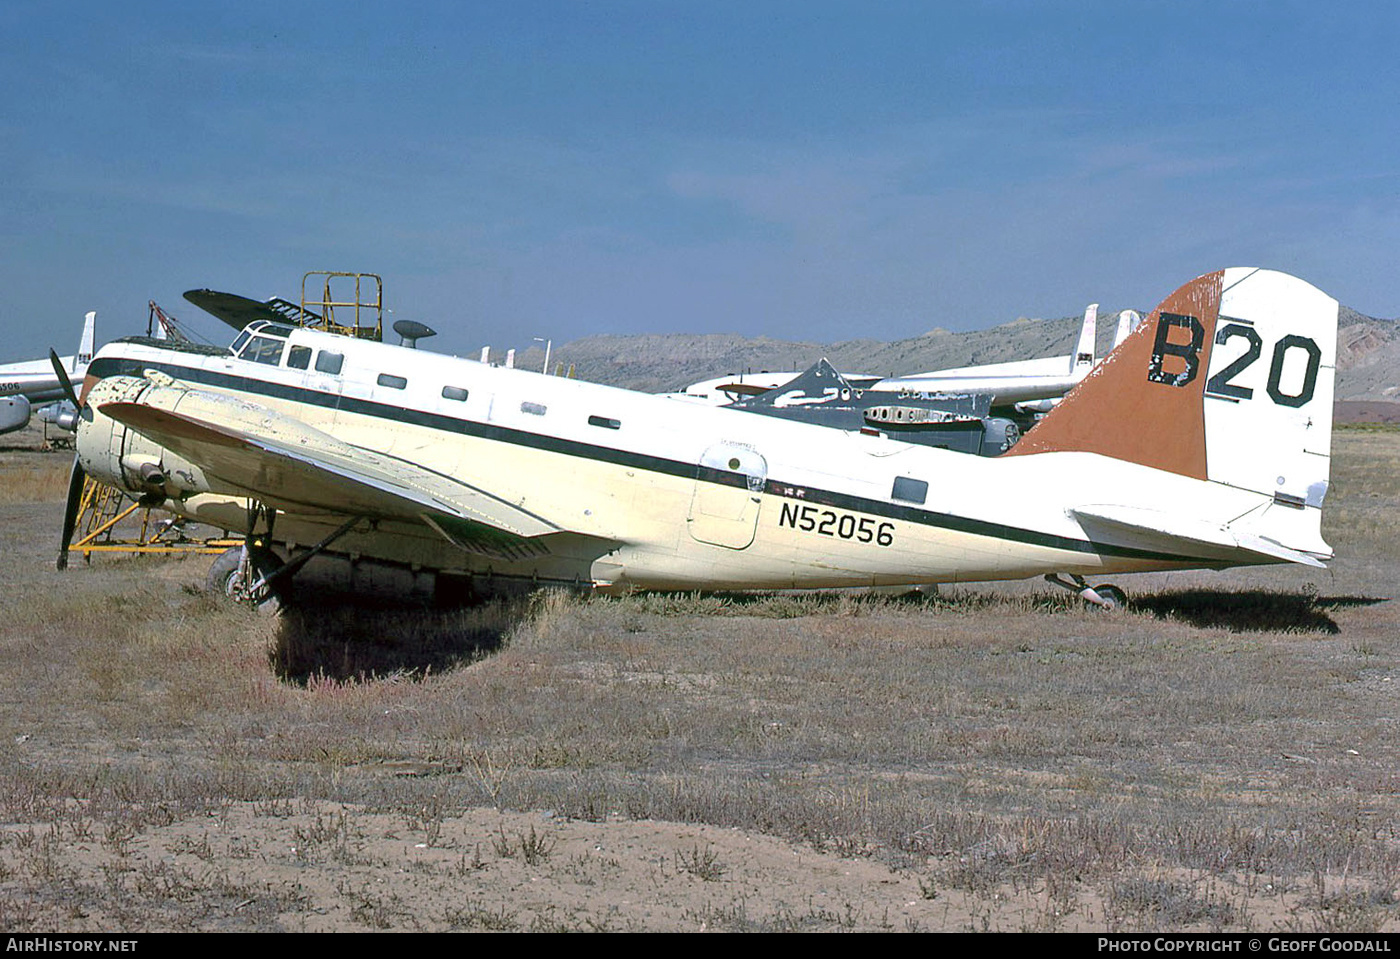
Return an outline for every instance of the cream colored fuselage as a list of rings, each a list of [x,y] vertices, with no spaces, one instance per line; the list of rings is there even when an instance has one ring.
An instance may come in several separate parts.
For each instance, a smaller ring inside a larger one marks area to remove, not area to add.
[[[1071,510],[1086,503],[1187,511],[1204,523],[1221,525],[1271,504],[1265,495],[1088,453],[1051,452],[1019,457],[985,458],[900,442],[881,435],[834,430],[403,348],[295,329],[287,343],[344,354],[343,371],[335,375],[119,340],[98,353],[89,378],[157,370],[194,391],[238,396],[355,446],[403,460],[490,493],[566,531],[550,536],[547,556],[508,562],[462,551],[426,524],[387,519],[358,529],[337,543],[334,550],[427,569],[623,588],[689,589],[843,587],[1019,578],[1053,572],[1080,574],[1257,563],[1261,557],[1220,546],[1152,548],[1134,537],[1090,536]],[[348,517],[332,503],[309,505],[268,497],[279,510],[274,539],[295,548],[314,544]],[[193,518],[236,530],[246,525],[245,500],[210,477],[211,494],[190,496],[169,505]],[[85,464],[100,457],[93,448],[125,430],[99,414],[86,427]]]

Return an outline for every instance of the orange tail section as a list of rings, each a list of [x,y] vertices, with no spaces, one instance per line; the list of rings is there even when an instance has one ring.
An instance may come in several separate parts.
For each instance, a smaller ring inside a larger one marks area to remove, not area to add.
[[[1199,277],[1176,290],[1103,361],[1005,455],[1010,456],[1055,451],[1091,452],[1201,479],[1208,477],[1203,396],[1220,307],[1224,270]]]

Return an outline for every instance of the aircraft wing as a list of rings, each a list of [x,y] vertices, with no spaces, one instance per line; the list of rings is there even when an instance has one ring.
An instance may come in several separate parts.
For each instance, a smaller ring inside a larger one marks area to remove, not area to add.
[[[309,311],[302,310],[298,305],[275,297],[265,302],[233,294],[206,289],[186,291],[183,295],[186,299],[240,332],[250,323],[258,320],[309,325],[319,324],[321,317]]]
[[[245,415],[252,405],[201,392],[202,416],[139,403],[109,401],[98,410],[190,461],[212,482],[235,494],[251,496],[284,508],[323,511],[342,515],[424,522],[463,550],[513,561],[549,552],[540,538],[562,528],[489,492],[411,462],[363,450],[267,409],[259,419]],[[229,406],[228,416],[217,415],[221,405]]]
[[[873,386],[874,390],[896,392],[902,390],[971,394],[991,394],[994,407],[1013,403],[1064,396],[1078,381],[1074,376],[1061,370],[1053,374],[1035,371],[1034,361],[1026,361],[1024,368],[1033,372],[1014,371],[1018,363],[997,365],[1014,368],[1012,373],[987,372],[974,368],[968,368],[891,378],[880,381]],[[1050,358],[1057,364],[1068,363],[1067,357]]]
[[[1311,554],[1296,550],[1257,534],[1180,515],[1136,507],[1108,505],[1074,507],[1070,512],[1087,528],[1105,528],[1146,548],[1189,553],[1191,548],[1203,546],[1230,549],[1242,549],[1259,555],[1318,568],[1326,568],[1325,564]]]

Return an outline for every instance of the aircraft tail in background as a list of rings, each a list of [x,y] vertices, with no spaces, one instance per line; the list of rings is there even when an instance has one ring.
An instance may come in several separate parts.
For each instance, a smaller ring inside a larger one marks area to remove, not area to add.
[[[1091,370],[1096,362],[1096,346],[1098,303],[1088,305],[1085,311],[1078,340],[1074,352],[1070,358],[1070,374],[1077,379],[1081,378]]]
[[[56,358],[62,370],[56,371],[52,360],[45,358],[0,365],[0,434],[17,431],[27,426],[36,405],[65,400],[65,392],[56,373],[66,369],[70,382],[81,382],[95,349],[95,310],[86,314],[77,354]],[[73,417],[59,410],[44,419],[66,430],[72,430]],[[70,405],[67,412],[73,413]]]
[[[90,311],[85,314],[84,327],[77,353],[72,359],[70,366],[70,373],[76,373],[81,368],[85,368],[95,352],[95,327],[96,311]]]

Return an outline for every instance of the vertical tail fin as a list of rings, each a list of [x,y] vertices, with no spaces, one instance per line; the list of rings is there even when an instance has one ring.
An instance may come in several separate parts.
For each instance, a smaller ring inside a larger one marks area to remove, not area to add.
[[[1113,348],[1117,348],[1141,322],[1141,315],[1134,310],[1128,309],[1119,313]]]
[[[1268,494],[1279,504],[1319,507],[1328,483],[1338,303],[1302,280],[1274,271],[1234,268],[1201,276],[1176,290],[1007,455],[1069,450],[1092,452],[1192,477]]]
[[[78,366],[85,366],[91,359],[95,351],[95,325],[96,311],[90,311],[85,314],[84,326],[78,350],[74,358],[74,367],[72,372],[77,372]]]
[[[1173,293],[1039,423],[1027,433],[1008,455],[1070,450],[1092,452],[1198,478],[1206,479],[1205,442],[1202,397],[1205,381],[1202,351],[1208,360],[1222,291],[1223,271],[1196,278]]]
[[[1088,305],[1085,311],[1079,338],[1070,362],[1070,375],[1076,379],[1080,379],[1092,369],[1096,361],[1097,316],[1098,303]]]

